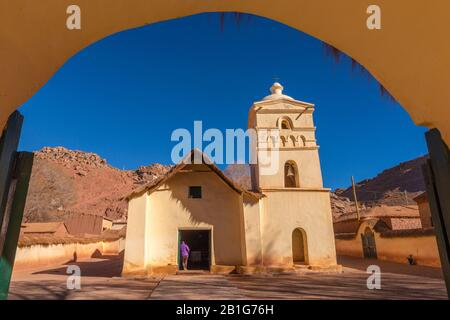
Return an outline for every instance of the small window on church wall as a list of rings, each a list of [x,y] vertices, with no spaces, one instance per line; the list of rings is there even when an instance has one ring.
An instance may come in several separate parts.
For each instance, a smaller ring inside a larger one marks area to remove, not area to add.
[[[202,198],[202,190],[201,186],[190,186],[189,189],[189,198],[195,199],[199,199]]]
[[[298,178],[298,173],[295,164],[291,163],[292,162],[287,162],[285,165],[284,175],[285,181],[285,187],[288,188],[295,188],[299,187]]]

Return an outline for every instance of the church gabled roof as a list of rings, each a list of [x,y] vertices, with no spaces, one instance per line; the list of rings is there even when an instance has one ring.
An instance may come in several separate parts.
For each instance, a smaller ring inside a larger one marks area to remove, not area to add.
[[[420,216],[417,206],[397,206],[377,205],[361,212],[360,216],[362,221],[363,220],[386,218],[416,219],[421,217]],[[358,220],[355,212],[352,213],[344,215],[334,219],[334,223]]]
[[[192,160],[196,154],[200,154],[202,158],[202,164],[206,165],[224,181],[227,185],[240,194],[245,194],[257,199],[260,199],[265,196],[262,193],[246,190],[225,175],[209,158],[206,154],[197,149],[193,149],[183,160],[166,173],[154,181],[143,186],[133,191],[132,193],[125,197],[128,201],[146,192],[150,193],[157,189],[164,183],[179,172],[186,166],[192,164]]]

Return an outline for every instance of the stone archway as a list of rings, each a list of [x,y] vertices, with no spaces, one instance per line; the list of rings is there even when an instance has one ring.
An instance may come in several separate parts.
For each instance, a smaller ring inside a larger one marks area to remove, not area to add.
[[[382,30],[370,30],[366,27],[367,9],[372,3],[368,0],[335,1],[331,0],[281,0],[276,2],[256,0],[241,1],[219,0],[197,0],[193,1],[177,0],[136,0],[131,3],[126,0],[117,0],[112,3],[108,0],[69,0],[56,1],[51,0],[33,1],[19,0],[12,2],[0,2],[0,41],[2,45],[0,59],[3,63],[0,78],[0,128],[3,128],[9,115],[37,92],[70,57],[87,46],[103,38],[120,31],[162,21],[208,12],[236,12],[247,13],[269,18],[297,29],[317,38],[346,53],[364,66],[400,103],[408,112],[417,125],[439,128],[445,141],[450,145],[450,107],[450,91],[446,89],[450,79],[450,42],[442,38],[443,32],[448,29],[446,13],[450,11],[450,2],[443,0],[434,3],[382,0],[376,1],[382,11]],[[73,4],[80,6],[82,15],[81,30],[68,30],[65,26],[67,7]]]

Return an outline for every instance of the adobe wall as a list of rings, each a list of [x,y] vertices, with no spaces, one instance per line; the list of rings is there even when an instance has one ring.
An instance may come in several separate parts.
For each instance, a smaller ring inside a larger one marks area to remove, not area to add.
[[[19,247],[17,249],[14,267],[14,270],[19,270],[35,268],[69,262],[74,259],[74,255],[76,252],[77,259],[82,259],[91,258],[94,253],[109,254],[117,254],[124,250],[125,244],[124,238],[109,242],[103,241],[92,243],[73,243],[51,244],[38,244]]]
[[[407,257],[412,254],[418,265],[434,267],[441,267],[439,254],[435,235],[418,235],[387,237],[382,237],[379,233],[375,232],[375,239],[378,259],[400,263],[408,263]],[[364,223],[356,236],[356,237],[348,239],[335,239],[337,255],[351,256],[363,258],[363,254],[361,234],[365,229]]]
[[[263,260],[265,266],[293,266],[293,254],[292,243],[293,231],[298,228],[303,229],[306,234],[307,251],[306,255],[308,258],[307,264],[319,267],[332,267],[337,265],[332,221],[331,214],[330,196],[327,188],[320,191],[299,191],[299,189],[281,189],[277,190],[262,190],[267,197],[263,199],[264,208],[261,220]]]

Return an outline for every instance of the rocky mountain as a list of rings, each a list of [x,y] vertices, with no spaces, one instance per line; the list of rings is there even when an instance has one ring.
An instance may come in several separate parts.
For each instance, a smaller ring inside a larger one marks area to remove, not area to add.
[[[136,170],[120,170],[109,165],[106,160],[96,154],[79,151],[74,151],[61,147],[51,148],[47,147],[35,153],[35,158],[24,216],[24,222],[57,221],[64,220],[70,213],[86,213],[105,216],[114,219],[125,219],[127,214],[127,203],[123,198],[141,185],[152,181],[166,172],[171,167],[158,164],[140,167]]]
[[[427,157],[423,156],[400,164],[394,167],[385,170],[373,178],[361,181],[356,184],[356,188],[358,200],[367,204],[374,203],[390,205],[403,205],[409,203],[413,203],[413,198],[425,190],[425,184],[422,172],[422,166],[426,161]],[[335,192],[337,196],[353,199],[353,192],[351,187],[344,189],[337,189]]]
[[[246,164],[232,164],[234,165],[229,165],[224,171],[224,173],[227,177],[232,179],[233,180],[243,188],[247,190],[249,190],[252,188],[251,183],[251,179],[250,166]]]

